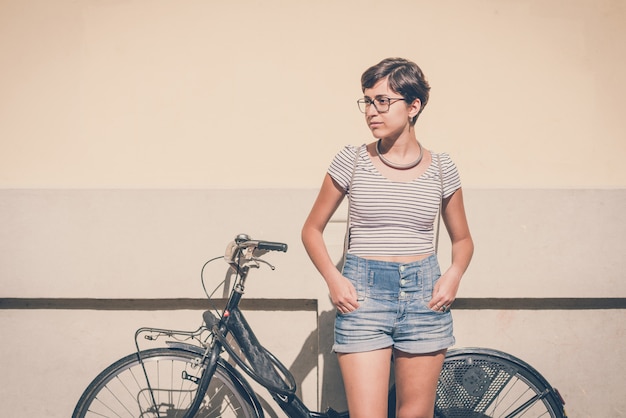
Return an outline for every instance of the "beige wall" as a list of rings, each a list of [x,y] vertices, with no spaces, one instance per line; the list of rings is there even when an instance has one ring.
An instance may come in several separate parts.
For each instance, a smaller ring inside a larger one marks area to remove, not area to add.
[[[438,1],[332,1],[94,0],[74,1],[0,0],[0,298],[129,298],[200,297],[199,269],[206,259],[221,253],[226,242],[239,232],[290,243],[289,253],[271,257],[279,269],[259,272],[249,297],[318,298],[321,325],[319,367],[304,379],[307,405],[341,406],[340,381],[328,352],[327,292],[304,252],[297,235],[329,161],[341,146],[371,140],[355,102],[360,93],[359,76],[366,67],[387,56],[404,56],[418,61],[431,81],[433,96],[418,125],[418,136],[429,149],[451,152],[461,169],[470,221],[477,244],[476,257],[464,281],[460,297],[626,297],[624,256],[626,167],[625,81],[626,65],[626,8],[622,2],[603,0]],[[139,312],[0,310],[0,329],[9,339],[0,346],[0,400],[10,416],[66,417],[89,380],[108,363],[132,350],[132,334],[139,325],[195,327],[199,312]],[[532,363],[564,393],[571,417],[624,417],[625,310],[559,311],[456,311],[458,346],[486,346],[508,351]],[[315,329],[316,318],[301,311],[298,329],[285,333],[286,345],[266,323],[267,313],[250,314],[260,325],[259,336],[289,364]],[[339,255],[344,226],[341,212],[327,230],[334,254]],[[37,403],[21,388],[31,384],[34,375],[48,385]],[[293,314],[277,312],[269,317],[280,322]],[[442,264],[449,248],[442,242]]]
[[[0,5],[0,93],[0,187],[86,188],[316,188],[331,156],[346,143],[358,144],[371,139],[354,102],[360,96],[359,76],[366,67],[387,56],[405,56],[421,64],[432,85],[432,98],[418,126],[419,136],[427,147],[452,153],[461,167],[466,187],[563,188],[625,187],[626,167],[621,162],[626,150],[625,114],[626,12],[623,2],[608,0],[565,0],[375,1],[336,1],[90,0],[1,0]]]

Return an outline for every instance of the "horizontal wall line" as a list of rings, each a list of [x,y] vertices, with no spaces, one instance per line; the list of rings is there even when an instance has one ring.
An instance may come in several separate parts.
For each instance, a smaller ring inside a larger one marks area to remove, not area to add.
[[[453,305],[453,309],[484,310],[590,310],[626,309],[626,298],[458,298]]]
[[[173,299],[156,298],[152,299],[118,299],[70,298],[0,298],[0,309],[47,310],[87,310],[142,311],[177,310],[197,310],[223,308],[226,303],[226,299],[177,298]],[[257,299],[249,298],[241,301],[240,306],[242,310],[263,311],[317,311],[317,299]]]
[[[226,299],[210,299],[181,298],[125,299],[69,298],[0,298],[0,309],[31,310],[82,310],[143,311],[174,310],[195,310],[216,308],[221,308],[225,305]],[[458,298],[453,305],[453,309],[472,310],[591,310],[626,309],[626,298]],[[261,311],[317,311],[319,302],[315,299],[257,299],[252,298],[242,300],[240,306],[242,310]]]

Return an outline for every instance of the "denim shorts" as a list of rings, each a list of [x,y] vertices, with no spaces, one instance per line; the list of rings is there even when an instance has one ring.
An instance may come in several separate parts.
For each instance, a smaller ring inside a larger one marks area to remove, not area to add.
[[[344,266],[343,275],[351,281],[357,292],[357,298],[360,305],[356,310],[345,314],[337,312],[335,320],[335,336],[333,350],[339,353],[349,353],[370,351],[390,347],[412,354],[421,354],[435,352],[454,345],[453,326],[451,313],[432,310],[427,306],[432,297],[434,286],[441,274],[436,255],[432,255],[423,260],[405,264],[401,263],[371,260],[348,254]]]

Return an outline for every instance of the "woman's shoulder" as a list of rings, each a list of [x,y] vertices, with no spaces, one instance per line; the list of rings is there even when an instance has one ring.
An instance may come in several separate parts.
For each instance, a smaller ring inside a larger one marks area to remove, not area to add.
[[[435,163],[439,162],[443,167],[456,168],[456,165],[453,159],[448,152],[439,152],[431,151],[431,155]]]
[[[359,151],[365,149],[367,144],[364,143],[360,145],[352,145],[354,144],[345,145],[340,152],[346,152],[351,154],[354,155]]]
[[[442,152],[438,152],[431,150],[430,151],[432,156],[434,156],[434,158],[440,158],[443,162],[444,160],[448,161],[452,161],[452,158],[449,153],[444,151]]]
[[[360,145],[346,145],[336,154],[335,159],[347,161],[353,161],[356,157],[358,152],[361,153],[365,150],[365,144]]]
[[[328,173],[339,185],[344,191],[348,190],[353,171],[354,171],[357,153],[361,147],[352,145],[345,145],[334,157],[328,169]]]

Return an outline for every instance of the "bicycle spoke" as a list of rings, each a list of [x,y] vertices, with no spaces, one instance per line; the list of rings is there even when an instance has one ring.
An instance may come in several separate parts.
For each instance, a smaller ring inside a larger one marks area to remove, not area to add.
[[[183,377],[183,372],[198,375],[200,370],[196,364],[196,354],[184,351],[163,348],[145,351],[141,354],[141,363],[136,355],[127,356],[105,370],[88,388],[76,408],[73,418],[182,418],[195,396],[197,388],[196,383]],[[196,417],[250,418],[256,416],[250,398],[252,392],[234,384],[223,366],[218,366]]]

